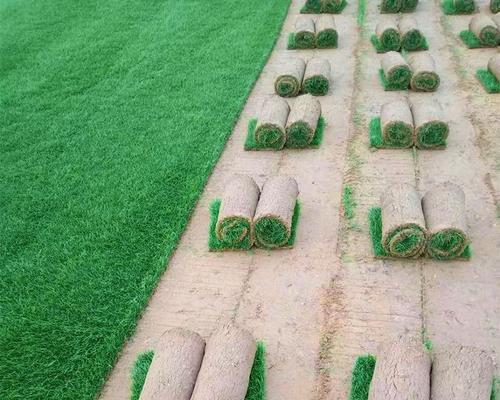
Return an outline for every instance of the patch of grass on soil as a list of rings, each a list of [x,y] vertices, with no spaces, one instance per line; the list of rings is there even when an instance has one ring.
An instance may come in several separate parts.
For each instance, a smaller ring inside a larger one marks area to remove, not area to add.
[[[139,354],[134,364],[131,374],[131,393],[130,400],[139,400],[146,378],[149,369],[153,359],[154,355],[154,351],[150,350]]]
[[[373,355],[359,356],[356,361],[352,372],[351,385],[351,389],[349,397],[349,400],[368,400],[370,386],[373,375],[375,368],[376,360]]]
[[[484,88],[488,93],[500,93],[500,81],[488,70],[484,69],[480,69],[476,71],[476,76]]]
[[[343,190],[342,199],[343,213],[344,217],[348,220],[352,220],[354,218],[355,214],[356,202],[355,203],[354,192],[353,187],[349,185],[345,185]]]

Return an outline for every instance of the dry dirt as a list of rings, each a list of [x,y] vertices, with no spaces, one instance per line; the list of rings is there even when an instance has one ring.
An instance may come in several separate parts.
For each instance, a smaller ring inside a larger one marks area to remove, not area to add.
[[[384,92],[377,75],[381,55],[375,53],[368,38],[381,18],[397,18],[379,15],[376,2],[369,1],[364,29],[357,29],[357,2],[352,0],[341,15],[335,16],[339,37],[339,48],[334,50],[288,51],[285,45],[303,0],[294,0],[275,49],[254,88],[172,259],[138,325],[135,336],[126,344],[102,394],[102,399],[123,400],[129,397],[129,374],[137,354],[154,346],[161,333],[172,327],[187,327],[206,337],[221,323],[232,320],[249,329],[267,347],[268,399],[347,399],[350,385],[350,372],[356,356],[375,351],[379,343],[403,332],[430,340],[435,347],[451,342],[476,345],[500,354],[500,285],[498,212],[499,162],[500,95],[487,95],[474,77],[475,69],[484,66],[496,49],[467,50],[459,41],[458,33],[467,27],[470,16],[444,16],[437,1],[422,0],[414,14],[428,39],[431,53],[437,62],[442,84],[436,93]],[[466,192],[468,219],[473,245],[473,257],[469,262],[403,261],[373,260],[368,234],[367,214],[387,185],[398,182],[415,184],[422,194],[434,184],[446,180],[458,182]],[[293,175],[299,184],[302,209],[295,248],[291,250],[212,253],[207,251],[208,206],[211,200],[221,194],[226,180],[234,173],[249,173],[261,184],[267,175],[279,173]],[[247,121],[257,113],[263,100],[273,92],[273,69],[297,54],[307,59],[314,55],[325,57],[331,62],[333,84],[328,95],[320,98],[327,125],[320,149],[276,152],[244,152]],[[406,96],[436,97],[443,105],[451,126],[448,148],[443,151],[369,150],[367,128],[370,118],[378,115],[382,103]],[[354,221],[346,221],[341,212],[341,193],[344,183],[354,187],[357,204]],[[489,12],[484,2],[480,12]]]

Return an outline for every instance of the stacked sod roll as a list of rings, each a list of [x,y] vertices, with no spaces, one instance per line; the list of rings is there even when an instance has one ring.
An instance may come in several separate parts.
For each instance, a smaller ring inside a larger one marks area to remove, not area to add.
[[[401,45],[402,49],[409,51],[414,51],[425,48],[425,39],[418,27],[416,19],[411,16],[406,15],[401,18],[399,22],[399,29],[401,36]]]
[[[408,399],[415,400],[430,400],[430,386],[431,360],[429,355],[420,341],[415,338],[400,337],[395,341],[391,343],[385,343],[380,346],[377,353],[376,362],[369,392],[368,400]]]
[[[256,342],[250,333],[230,323],[215,331],[207,341],[203,360],[193,392],[191,400],[199,400],[244,399],[248,388],[248,384],[256,350]]]
[[[490,0],[490,4],[489,6],[490,10],[493,14],[498,13],[500,12],[500,0]]]
[[[413,146],[413,138],[414,130],[412,113],[406,100],[400,100],[384,104],[381,109],[380,123],[381,127],[383,142],[385,146],[392,147],[405,148]]]
[[[436,186],[425,194],[422,200],[422,206],[428,233],[427,252],[430,257],[440,260],[446,260],[456,258],[463,254],[469,243],[468,230],[465,215],[465,195],[460,187],[450,182],[446,182]]]
[[[322,96],[327,94],[329,89],[331,72],[330,63],[325,59],[314,57],[308,61],[305,71],[302,89],[304,93],[308,93],[314,96]]]
[[[287,146],[293,148],[303,148],[309,146],[314,137],[321,113],[321,107],[319,101],[311,95],[307,94],[297,98],[292,107],[286,125]]]
[[[254,226],[255,242],[258,246],[271,249],[285,246],[291,237],[292,231],[292,223],[295,206],[299,192],[297,183],[293,178],[285,176],[275,176],[265,182],[255,215],[254,222]]]
[[[419,98],[412,99],[411,104],[411,110],[413,118],[414,134],[414,142],[417,148],[422,149],[430,149],[442,147],[446,145],[446,140],[449,133],[449,126],[443,119],[443,111],[440,103],[435,100],[428,100],[421,97]]]
[[[305,16],[299,16],[296,21],[295,25],[294,42],[294,47],[298,49],[308,49],[315,47],[316,34],[315,36],[315,26],[314,22],[311,17]]]
[[[375,46],[378,52],[397,51],[401,48],[401,38],[399,30],[395,23],[391,21],[387,20],[378,23],[375,30],[375,36],[377,40]]]
[[[485,15],[481,14],[472,18],[469,24],[469,29],[477,38],[481,44],[486,47],[494,47],[498,45],[500,41],[500,32],[494,21],[489,17]]]
[[[385,90],[404,90],[408,88],[412,76],[412,72],[409,65],[399,52],[391,51],[384,54],[381,61],[382,72],[382,79]]]
[[[300,58],[292,58],[294,59],[287,60],[280,64],[277,69],[277,74],[274,85],[276,94],[282,97],[296,97],[300,92],[306,66],[304,60]]]
[[[197,334],[188,330],[177,328],[165,332],[160,339],[151,364],[147,373],[146,379],[140,396],[140,400],[190,400],[203,359],[205,347],[205,341]]]
[[[280,97],[276,96],[272,96],[264,102],[262,107],[261,114],[254,132],[254,140],[257,145],[262,148],[267,148],[276,150],[280,150],[284,147],[286,140],[286,124],[290,110],[288,103]]]
[[[316,31],[316,47],[321,49],[328,48],[336,48],[338,44],[338,35],[334,19],[331,15],[322,15],[318,17],[315,25]]]
[[[491,395],[494,372],[494,366],[491,357],[486,351],[473,347],[454,345],[449,345],[444,348],[434,352],[433,356],[431,382],[431,396],[432,400],[466,399],[483,400],[488,400],[492,399]]]
[[[223,244],[229,248],[242,247],[249,248],[253,245],[252,223],[259,199],[260,191],[258,186],[252,178],[244,175],[236,175],[228,182],[222,199],[216,226],[216,236]]]
[[[382,215],[382,244],[387,254],[394,257],[415,258],[421,256],[425,251],[426,237],[425,220],[419,195],[413,186],[405,184],[396,184],[389,187],[381,197]]]
[[[415,91],[429,92],[436,91],[440,83],[440,78],[436,71],[436,68],[434,60],[428,52],[420,52],[411,55],[409,59],[409,63],[412,73],[410,84],[411,88]]]

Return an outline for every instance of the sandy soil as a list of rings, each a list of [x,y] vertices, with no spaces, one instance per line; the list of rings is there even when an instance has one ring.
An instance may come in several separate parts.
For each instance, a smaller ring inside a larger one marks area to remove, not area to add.
[[[420,337],[424,334],[435,346],[454,341],[500,352],[500,285],[498,220],[496,216],[499,154],[498,140],[500,96],[486,95],[474,76],[475,68],[484,67],[495,49],[465,50],[458,39],[458,33],[467,27],[470,16],[443,16],[437,1],[423,0],[414,14],[428,39],[431,53],[437,62],[442,84],[436,94],[384,92],[378,80],[379,56],[372,47],[369,38],[380,18],[397,18],[378,14],[376,2],[369,1],[365,29],[359,32],[356,22],[357,2],[351,2],[341,15],[334,16],[340,36],[338,49],[315,51],[287,51],[286,44],[302,2],[294,0],[276,47],[253,90],[221,158],[211,177],[168,269],[138,324],[136,335],[127,343],[102,395],[102,399],[127,399],[129,391],[129,372],[138,353],[154,347],[157,339],[167,329],[180,326],[192,329],[206,337],[221,323],[232,320],[246,327],[267,346],[268,399],[347,399],[350,383],[350,371],[357,355],[375,351],[380,342],[403,332]],[[462,185],[467,197],[468,218],[473,242],[473,258],[470,262],[400,261],[373,260],[368,234],[367,214],[387,185],[397,182],[416,184],[422,194],[434,184],[445,180],[452,180]],[[234,173],[249,173],[261,183],[269,174],[282,173],[294,176],[299,183],[302,211],[295,248],[291,250],[214,254],[207,251],[208,204],[221,193],[226,180]],[[321,149],[277,152],[243,152],[247,121],[258,112],[263,99],[273,92],[273,72],[277,65],[298,54],[306,59],[316,54],[329,59],[332,66],[333,87],[328,96],[319,98],[328,124]],[[444,106],[452,127],[446,151],[369,150],[367,128],[370,118],[378,115],[382,103],[407,96],[437,97]],[[345,221],[341,211],[341,191],[344,184],[354,186],[357,205],[354,222]]]

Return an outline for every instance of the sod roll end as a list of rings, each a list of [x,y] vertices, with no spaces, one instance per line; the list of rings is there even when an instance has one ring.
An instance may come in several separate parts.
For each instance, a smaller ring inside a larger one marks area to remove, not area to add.
[[[303,148],[308,146],[313,139],[321,113],[321,106],[318,100],[309,94],[307,94],[297,98],[292,107],[289,116],[286,127],[287,137],[287,146],[293,148]]]
[[[381,65],[385,81],[384,82],[384,86],[386,90],[403,90],[408,88],[412,74],[409,65],[399,52],[391,51],[386,53],[382,56]]]
[[[299,191],[297,183],[293,178],[281,175],[270,178],[266,181],[263,187],[261,197],[257,207],[254,222],[255,241],[258,246],[271,249],[284,246],[288,241],[291,235],[293,214]]]
[[[343,10],[342,9],[344,6],[344,0],[322,0],[322,4],[321,11],[324,13],[338,13]]]
[[[314,48],[315,44],[315,26],[314,22],[312,18],[308,16],[302,15],[297,18],[295,24],[295,48],[299,49],[303,49]]]
[[[419,52],[410,56],[409,63],[412,71],[412,75],[410,83],[411,88],[416,91],[429,92],[436,91],[440,84],[440,78],[436,71],[436,67],[433,57],[427,52]]]
[[[420,98],[411,100],[411,108],[415,130],[415,145],[421,149],[427,149],[440,148],[446,146],[446,142],[449,132],[449,128],[448,123],[444,121],[443,112],[441,104],[435,100],[420,97]]]
[[[306,66],[304,60],[300,58],[294,58],[292,59],[284,60],[278,65],[276,70],[275,89],[276,94],[282,97],[296,97],[300,92]]]
[[[483,14],[473,16],[469,24],[469,30],[478,38],[482,45],[490,47],[496,47],[500,41],[500,32],[494,21],[488,16]]]
[[[159,341],[140,396],[140,400],[190,400],[202,362],[205,348],[205,341],[197,334],[188,330],[178,328],[167,331],[163,334]]]
[[[377,38],[380,45],[380,51],[399,51],[401,44],[401,38],[400,33],[398,28],[394,22],[389,20],[385,20],[378,23],[375,30],[375,34]]]
[[[381,111],[380,123],[382,132],[383,144],[389,147],[397,147],[404,148],[411,147],[413,143],[414,128],[412,114],[409,106],[406,100],[400,100],[388,103],[387,103],[382,106]]]
[[[446,182],[436,186],[427,192],[422,199],[422,203],[428,234],[427,253],[432,257],[436,259],[443,260],[451,259],[459,257],[465,250],[469,243],[468,231],[465,213],[465,195],[461,188],[455,184],[450,182]]]
[[[286,141],[286,123],[290,109],[288,103],[282,98],[278,96],[272,96],[263,103],[261,113],[254,134],[254,140],[257,146],[264,148],[268,148],[277,150],[282,149]]]
[[[216,226],[216,235],[219,240],[229,246],[233,246],[243,242],[247,241],[250,247],[253,241],[252,232],[252,223],[260,193],[259,188],[252,178],[244,175],[235,175],[228,183],[222,198],[219,214]]]
[[[490,0],[490,4],[489,5],[490,11],[494,14],[499,13],[500,11],[500,0]],[[500,24],[498,24],[499,26],[500,29]]]
[[[314,96],[322,96],[327,94],[329,89],[330,83],[331,70],[330,63],[325,59],[316,57],[309,60],[305,69],[303,85],[303,91]]]
[[[489,59],[487,66],[489,72],[500,82],[500,54],[496,54]]]
[[[396,13],[400,12],[403,2],[403,0],[382,0],[380,4],[380,12],[383,13]]]
[[[332,16],[323,14],[318,17],[316,24],[316,48],[336,48],[338,44],[338,33],[336,28],[334,19]]]
[[[401,45],[403,49],[409,51],[413,51],[421,49],[424,47],[425,41],[424,37],[420,31],[417,22],[415,18],[409,15],[403,16],[399,22],[399,29],[402,37],[401,40]]]
[[[394,257],[415,258],[419,256],[425,252],[426,236],[425,221],[422,209],[420,198],[415,188],[407,184],[394,184],[388,188],[381,197],[382,221],[382,244],[385,250],[389,255]]]

